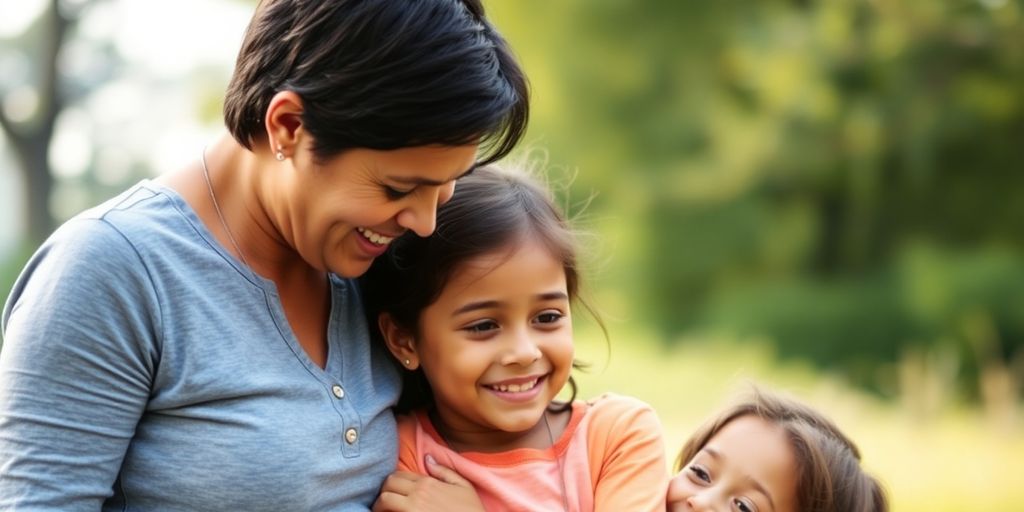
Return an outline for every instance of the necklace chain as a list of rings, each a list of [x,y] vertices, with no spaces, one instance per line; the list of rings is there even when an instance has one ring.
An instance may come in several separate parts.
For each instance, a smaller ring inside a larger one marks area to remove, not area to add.
[[[555,460],[558,470],[558,476],[564,510],[566,512],[570,511],[565,480],[564,464],[562,458],[555,450],[555,441],[548,419],[547,411],[544,412],[542,419],[549,442],[549,447]],[[456,451],[454,444],[449,438],[446,433],[447,428],[436,413],[436,409],[429,414],[436,427],[436,431],[450,448]]]
[[[554,437],[551,428],[549,424],[547,411],[544,412],[543,419],[549,441],[549,445],[553,455],[555,458],[558,469],[558,476],[561,490],[563,505],[565,512],[569,512],[569,506],[565,481],[565,474],[562,457],[556,452]]]
[[[212,202],[219,220],[228,238],[238,255],[240,260],[247,268],[251,268],[248,263],[240,246],[235,239],[231,230],[228,225],[217,200],[208,169],[206,158],[206,148],[204,147],[201,154],[201,160],[204,179]]]

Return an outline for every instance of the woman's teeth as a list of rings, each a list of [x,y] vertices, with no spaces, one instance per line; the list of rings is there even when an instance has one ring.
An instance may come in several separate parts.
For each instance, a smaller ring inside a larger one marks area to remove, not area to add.
[[[393,241],[395,237],[390,237],[382,235],[371,230],[366,228],[358,227],[357,231],[361,234],[367,239],[373,243],[377,245],[386,245]]]
[[[527,391],[535,387],[539,380],[540,379],[535,379],[529,382],[521,384],[498,384],[490,386],[491,388],[501,392],[508,392],[515,393]]]

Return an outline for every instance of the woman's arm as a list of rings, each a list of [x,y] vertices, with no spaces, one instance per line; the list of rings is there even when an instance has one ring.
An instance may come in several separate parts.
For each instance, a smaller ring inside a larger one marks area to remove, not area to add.
[[[133,248],[114,228],[99,219],[82,219],[64,227],[41,248],[29,262],[8,298],[3,317],[4,343],[0,358],[0,509],[67,510],[97,510],[111,494],[126,451],[148,399],[152,373],[156,364],[156,301],[146,272]]]

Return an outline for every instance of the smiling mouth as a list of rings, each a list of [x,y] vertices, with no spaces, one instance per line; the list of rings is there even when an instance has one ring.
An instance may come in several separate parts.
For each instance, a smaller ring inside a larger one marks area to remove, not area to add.
[[[537,385],[545,376],[536,376],[529,380],[523,382],[511,383],[501,383],[484,385],[484,387],[497,391],[507,393],[517,393],[526,392],[536,387]]]
[[[389,237],[373,231],[367,228],[357,227],[356,230],[366,239],[375,245],[381,246],[385,246],[392,242],[397,237]]]

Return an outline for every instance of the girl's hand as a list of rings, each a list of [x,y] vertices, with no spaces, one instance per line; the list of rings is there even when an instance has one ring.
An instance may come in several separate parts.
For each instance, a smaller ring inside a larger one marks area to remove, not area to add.
[[[403,471],[395,471],[385,480],[378,498],[373,507],[373,512],[404,512],[409,511],[436,512],[476,512],[485,511],[471,483],[449,468],[440,465],[428,454],[426,459],[429,476]]]

